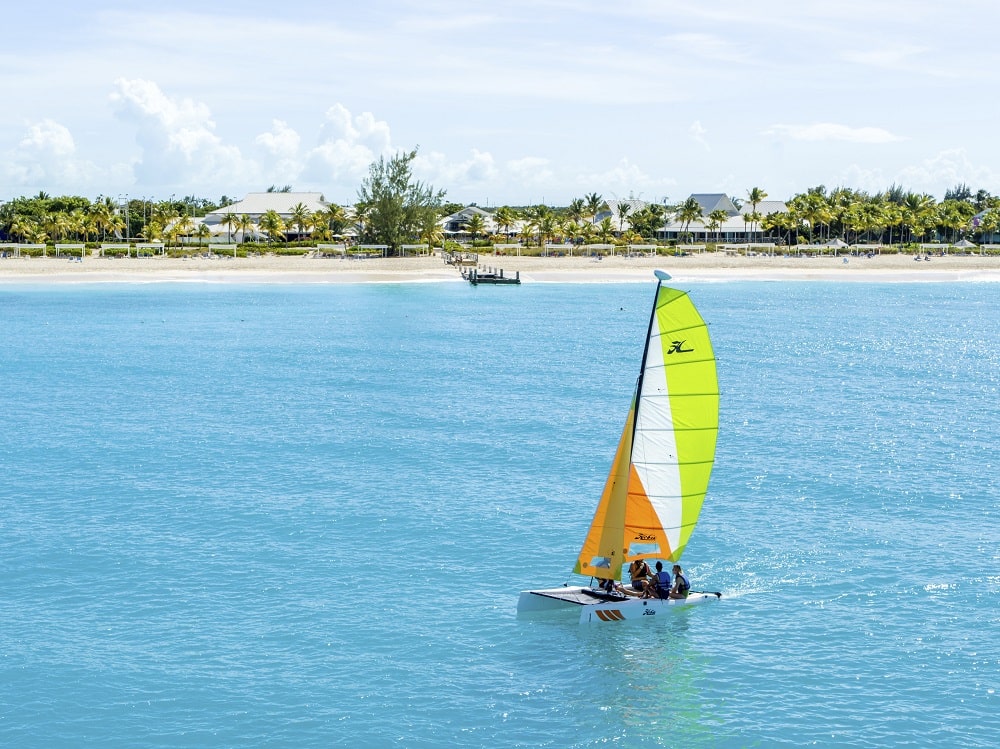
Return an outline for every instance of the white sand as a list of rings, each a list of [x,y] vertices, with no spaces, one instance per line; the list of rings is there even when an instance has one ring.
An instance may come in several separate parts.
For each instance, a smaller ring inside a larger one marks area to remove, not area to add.
[[[912,256],[885,255],[872,258],[814,257],[747,257],[705,253],[684,257],[637,258],[607,257],[600,261],[578,257],[545,258],[480,255],[480,268],[502,268],[509,277],[519,272],[523,282],[650,282],[653,268],[664,269],[680,282],[740,280],[820,280],[886,282],[943,281],[1000,281],[1000,257],[960,256],[934,257],[929,261],[915,261]],[[52,258],[0,258],[0,284],[21,283],[103,283],[194,282],[217,283],[337,283],[462,282],[459,271],[438,257],[370,259],[313,258],[299,256],[243,258],[86,258],[83,262]]]

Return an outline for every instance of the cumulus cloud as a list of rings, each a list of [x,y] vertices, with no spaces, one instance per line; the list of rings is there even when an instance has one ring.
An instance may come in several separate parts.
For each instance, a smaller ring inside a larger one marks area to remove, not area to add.
[[[369,165],[381,156],[387,156],[394,152],[388,123],[376,119],[369,111],[355,116],[339,102],[327,110],[319,133],[318,144],[305,155],[306,167],[305,174],[308,179],[329,181],[356,186],[367,174]]]
[[[552,181],[554,174],[548,159],[537,157],[526,157],[508,161],[505,166],[508,173],[520,184],[535,186],[545,185]]]
[[[470,157],[461,161],[451,161],[444,153],[434,152],[427,154],[419,153],[414,163],[414,171],[436,187],[440,186],[453,190],[457,190],[485,185],[498,178],[500,172],[491,153],[473,149]]]
[[[987,166],[972,161],[964,149],[950,149],[941,152],[916,164],[903,167],[893,172],[880,168],[871,168],[855,164],[849,165],[838,174],[836,180],[838,184],[851,185],[870,192],[881,191],[891,184],[898,184],[909,190],[924,192],[942,197],[946,190],[960,183],[987,187],[1000,183],[1000,176]]]
[[[24,188],[45,190],[51,192],[84,191],[96,188],[101,189],[108,180],[118,177],[124,165],[117,165],[107,169],[102,169],[92,162],[78,157],[75,138],[67,127],[49,118],[29,124],[17,147],[0,156],[0,173],[4,182]]]
[[[279,158],[290,159],[297,156],[301,139],[298,133],[282,120],[273,120],[271,131],[257,136],[255,142],[269,153]]]
[[[182,185],[185,190],[216,186],[221,181],[239,184],[255,181],[259,178],[257,165],[243,156],[238,147],[225,144],[215,132],[215,124],[207,105],[188,99],[167,96],[155,82],[121,78],[115,81],[116,90],[110,96],[118,117],[136,126],[136,137],[142,153],[135,167],[136,177],[142,182],[151,184]]]
[[[897,180],[900,184],[911,186],[915,189],[941,194],[947,189],[961,183],[973,185],[994,185],[998,183],[998,175],[987,166],[971,161],[965,149],[947,149],[915,165],[900,170]]]
[[[273,120],[271,131],[259,134],[254,140],[261,155],[261,160],[265,165],[265,170],[272,181],[289,184],[293,183],[302,172],[302,164],[300,154],[300,145],[301,139],[298,133],[285,122],[281,120]]]
[[[577,178],[577,184],[584,188],[589,185],[598,185],[610,193],[618,193],[623,197],[627,194],[650,192],[660,193],[676,185],[676,181],[669,178],[653,178],[628,159],[624,157],[612,168],[603,172],[581,175]]]
[[[853,128],[845,125],[833,123],[816,123],[808,125],[775,124],[765,130],[763,134],[785,140],[792,140],[818,142],[823,141],[840,141],[875,144],[888,143],[902,140],[902,138],[884,129],[875,127],[863,127]]]

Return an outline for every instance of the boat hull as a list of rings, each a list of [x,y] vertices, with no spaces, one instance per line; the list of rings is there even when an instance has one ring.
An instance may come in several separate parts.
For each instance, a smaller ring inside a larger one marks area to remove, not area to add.
[[[606,596],[590,588],[564,587],[551,589],[522,591],[519,598],[517,611],[519,615],[530,615],[562,612],[568,615],[576,614],[581,624],[590,624],[652,618],[678,609],[718,600],[721,593],[693,592],[685,599],[643,599],[635,597]]]

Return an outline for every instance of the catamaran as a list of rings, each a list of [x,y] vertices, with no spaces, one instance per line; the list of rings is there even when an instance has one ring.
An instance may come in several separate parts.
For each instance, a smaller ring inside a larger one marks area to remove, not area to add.
[[[718,428],[719,393],[715,357],[706,325],[687,293],[666,286],[669,274],[656,270],[658,281],[640,370],[624,429],[599,504],[572,572],[590,577],[590,584],[520,592],[518,614],[565,610],[579,611],[580,623],[610,622],[653,616],[677,606],[687,606],[721,598],[721,593],[692,591],[683,599],[641,598],[625,595],[619,583],[623,566],[639,559],[677,563],[690,540],[706,495],[714,459]]]

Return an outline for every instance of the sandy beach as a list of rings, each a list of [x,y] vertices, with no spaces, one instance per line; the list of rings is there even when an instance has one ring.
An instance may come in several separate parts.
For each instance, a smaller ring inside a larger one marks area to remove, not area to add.
[[[664,269],[680,282],[702,282],[739,280],[796,281],[919,282],[1000,281],[1000,257],[962,256],[933,257],[928,261],[918,261],[908,255],[886,255],[871,257],[828,257],[736,256],[707,252],[683,257],[633,258],[617,256],[596,260],[584,257],[552,257],[480,256],[480,269],[501,268],[508,277],[518,272],[523,283],[588,283],[649,282],[653,268]],[[350,283],[463,282],[459,270],[436,255],[427,257],[356,259],[285,256],[190,258],[149,257],[143,258],[86,258],[83,262],[61,258],[0,258],[0,284],[197,282],[208,283]]]

